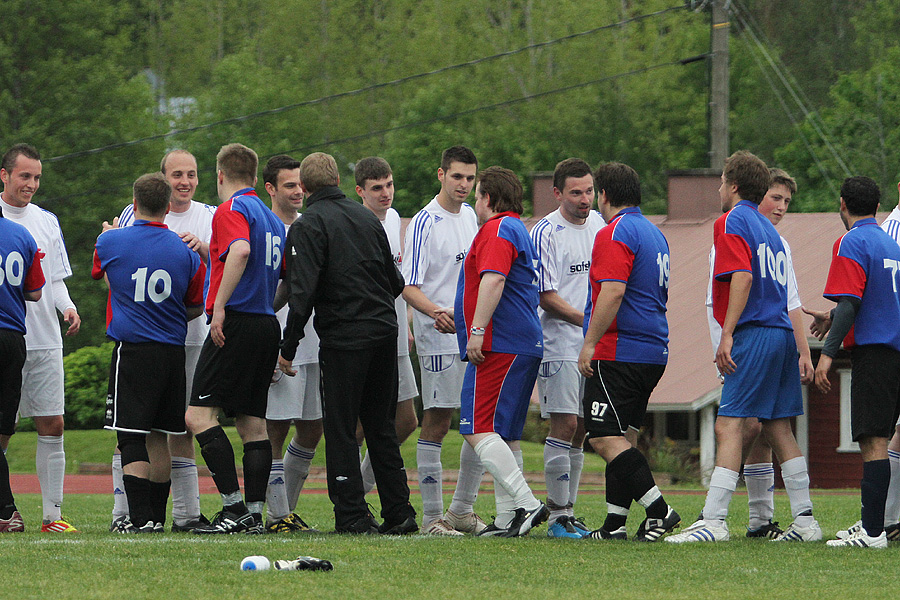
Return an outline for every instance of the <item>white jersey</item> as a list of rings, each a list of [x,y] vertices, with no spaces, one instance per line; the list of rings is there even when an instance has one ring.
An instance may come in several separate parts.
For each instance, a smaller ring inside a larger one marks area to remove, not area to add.
[[[212,231],[212,218],[216,209],[212,206],[192,200],[190,206],[186,211],[178,213],[171,211],[167,212],[164,222],[169,229],[178,234],[186,232],[192,233],[204,243],[209,244]],[[210,330],[204,314],[190,321],[189,320],[185,344],[187,346],[202,346]],[[133,204],[129,204],[123,210],[119,218],[119,228],[133,225],[135,219]]]
[[[889,216],[885,219],[881,225],[881,228],[893,238],[900,245],[900,206],[893,209]]]
[[[425,296],[440,307],[454,307],[460,268],[478,229],[477,218],[473,209],[467,204],[462,204],[460,212],[455,214],[442,208],[436,197],[415,215],[407,228],[404,247],[405,253],[402,270],[406,285],[417,285]],[[441,333],[434,329],[434,320],[418,311],[414,311],[413,326],[418,356],[430,356],[448,354],[458,354],[459,350],[456,336]]]
[[[794,269],[793,269],[791,249],[784,237],[780,237],[784,247],[786,258],[787,292],[787,308],[789,312],[801,307],[802,303],[800,299],[798,285]],[[710,251],[709,256],[709,280],[706,299],[707,314],[712,345],[714,350],[718,348],[721,337],[721,326],[716,320],[713,315],[712,302],[712,283],[714,270],[715,252],[714,246]]]
[[[401,222],[399,214],[394,208],[388,208],[385,219],[381,223],[388,238],[394,262],[398,269],[402,267],[401,244],[400,240]],[[409,356],[408,334],[409,328],[407,313],[407,305],[401,294],[395,299],[395,303],[398,325],[398,356]]]
[[[28,351],[35,350],[62,349],[62,338],[57,310],[61,313],[68,309],[76,309],[63,280],[73,274],[71,269],[61,229],[57,217],[52,213],[30,203],[24,207],[15,207],[1,200],[3,217],[23,226],[31,233],[44,256],[40,261],[46,282],[39,302],[26,302],[26,329],[25,342]]]
[[[304,327],[304,336],[300,341],[294,358],[291,365],[295,367],[303,365],[318,363],[319,338],[313,326],[315,314],[313,311]],[[289,310],[289,305],[287,304],[276,313],[276,316],[283,332],[286,325]],[[287,232],[291,226],[285,224],[286,238],[287,240]],[[302,218],[301,214],[298,218]]]
[[[584,224],[576,225],[566,220],[558,209],[539,221],[532,230],[530,234],[541,263],[538,272],[539,292],[556,291],[563,300],[578,310],[584,310],[589,293],[589,275],[594,239],[597,233],[605,224],[599,213],[591,210]],[[543,330],[544,344],[543,361],[576,361],[584,343],[583,328],[570,323],[539,308],[538,312]]]

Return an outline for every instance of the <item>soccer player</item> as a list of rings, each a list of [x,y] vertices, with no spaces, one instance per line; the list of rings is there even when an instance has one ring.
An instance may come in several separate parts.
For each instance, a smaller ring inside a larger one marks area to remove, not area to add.
[[[305,213],[288,230],[290,311],[279,358],[279,368],[288,375],[295,375],[290,363],[312,310],[316,311],[314,325],[319,337],[329,498],[334,506],[336,532],[354,534],[404,534],[418,531],[393,421],[397,399],[397,318],[394,301],[403,290],[403,280],[394,263],[384,229],[370,210],[347,198],[339,188],[339,175],[334,157],[323,153],[312,153],[301,162],[300,177],[304,191],[309,194]],[[378,526],[365,503],[358,447],[355,436],[358,422],[362,423],[382,506],[383,525]]]
[[[774,469],[771,446],[761,434],[761,425],[758,420],[748,419],[744,423],[744,463],[743,472],[748,494],[749,518],[747,537],[775,539],[784,532],[774,520]],[[797,346],[800,353],[799,366],[802,384],[812,382],[813,369],[809,347],[802,321],[802,308],[795,274],[793,268],[790,247],[785,239],[781,237],[785,252],[788,299],[788,312]],[[795,180],[783,170],[771,167],[772,182],[759,207],[759,212],[777,226],[782,220],[797,189]],[[721,328],[713,313],[712,291],[714,276],[715,248],[710,250],[710,274],[706,304],[713,350],[719,346]]]
[[[415,215],[406,230],[404,249],[406,254],[402,266],[406,286],[402,296],[413,309],[413,329],[421,373],[423,416],[416,454],[420,490],[423,503],[422,533],[437,535],[455,535],[454,531],[478,534],[488,526],[474,512],[474,505],[485,468],[469,444],[462,444],[457,485],[448,511],[443,515],[441,444],[449,429],[453,411],[460,407],[460,394],[465,368],[460,359],[455,338],[441,332],[454,333],[452,310],[460,268],[478,229],[475,211],[465,202],[474,186],[478,163],[474,153],[463,145],[444,149],[437,175],[442,187],[436,197]]]
[[[22,370],[26,360],[26,301],[39,302],[45,281],[41,266],[41,253],[35,240],[26,228],[4,217],[4,210],[0,215],[0,268],[4,279],[0,286],[0,439],[7,440],[15,431],[15,423],[22,386]],[[5,451],[0,453],[0,533],[24,532],[24,521],[16,506],[10,485],[9,468]]]
[[[378,157],[366,157],[357,162],[354,171],[356,190],[366,208],[373,212],[379,220],[387,235],[395,265],[400,269],[402,262],[400,239],[401,219],[396,210],[391,207],[394,194],[394,185],[391,167],[387,161]],[[397,407],[395,417],[395,429],[398,441],[401,445],[418,426],[413,399],[418,393],[409,354],[410,348],[407,305],[401,294],[395,301],[398,324],[398,388]],[[366,453],[361,465],[365,492],[371,491],[375,483],[369,455]],[[357,432],[357,442],[362,443],[362,431]]]
[[[790,418],[803,413],[797,348],[787,308],[787,261],[781,239],[771,222],[759,212],[758,206],[770,187],[771,176],[764,162],[749,152],[738,151],[726,160],[719,192],[725,214],[716,221],[714,228],[715,257],[713,291],[713,314],[722,327],[721,340],[716,353],[716,365],[725,378],[716,425],[717,457],[701,519],[678,534],[667,537],[666,541],[675,543],[692,542],[728,541],[729,533],[725,519],[732,494],[736,488],[741,463],[744,420],[751,418],[762,421],[762,430],[778,458],[795,521],[773,541],[813,541],[821,539],[821,530],[812,513],[807,465],[792,432]]]
[[[460,275],[454,307],[454,316],[460,355],[468,360],[461,397],[460,432],[495,480],[496,520],[479,534],[512,537],[524,535],[548,518],[550,510],[534,496],[522,473],[520,441],[543,350],[543,337],[537,311],[539,300],[536,270],[539,264],[534,247],[520,216],[522,212],[522,186],[513,171],[495,166],[481,171],[476,186],[476,212],[482,225],[465,259]]]
[[[584,390],[584,379],[578,371],[578,354],[583,343],[584,304],[594,238],[604,223],[598,212],[592,210],[595,194],[593,177],[590,166],[582,159],[570,158],[556,164],[553,191],[560,208],[539,221],[530,233],[540,261],[539,276],[540,308],[539,312],[544,338],[544,352],[538,379],[542,418],[550,419],[550,429],[544,445],[544,467],[548,501],[550,511],[548,533],[550,537],[580,538],[589,533],[574,517],[574,507],[584,461],[582,446],[585,434],[580,405]]]
[[[195,157],[185,150],[177,149],[166,153],[161,160],[160,171],[171,186],[172,192],[168,211],[163,222],[206,262],[215,207],[193,200],[198,183],[198,169]],[[188,532],[197,527],[208,522],[201,513],[199,501],[199,486],[193,437],[188,431],[183,434],[168,436],[168,444],[171,456],[172,532]],[[206,320],[197,318],[189,321],[185,345],[185,367],[186,381],[185,408],[189,402],[193,379],[201,348],[209,330]],[[123,485],[121,458],[117,448],[113,457],[112,468],[114,487],[113,530],[117,529],[117,522],[129,513]],[[125,227],[134,223],[134,205],[129,203],[112,226]],[[150,432],[149,437],[163,435],[158,432]]]
[[[272,446],[273,458],[267,489],[267,533],[287,533],[297,531],[313,531],[295,511],[299,496],[309,472],[310,464],[322,435],[322,414],[318,357],[318,337],[313,327],[313,317],[304,325],[304,334],[291,366],[298,374],[289,378],[276,368],[268,393],[268,403],[266,415],[268,436]],[[288,155],[277,155],[268,160],[263,170],[265,188],[271,199],[273,213],[284,223],[285,237],[290,226],[298,217],[298,211],[302,208],[304,196],[300,180],[300,162]],[[280,326],[286,325],[289,309],[285,306],[276,313]],[[286,452],[283,447],[293,422],[295,430]]]
[[[22,389],[19,407],[19,417],[33,417],[38,436],[35,462],[41,489],[43,512],[42,532],[72,533],[77,531],[62,515],[63,489],[66,460],[64,448],[64,375],[61,333],[56,311],[60,312],[68,326],[66,336],[76,335],[80,329],[81,319],[63,281],[72,274],[60,225],[55,215],[33,204],[32,200],[41,183],[42,166],[39,152],[25,143],[11,146],[0,161],[0,179],[3,185],[0,203],[5,218],[22,225],[31,233],[42,252],[42,270],[48,283],[39,301],[28,306],[26,313],[26,337],[27,357],[22,374]],[[6,450],[10,438],[0,433],[0,446]]]
[[[267,436],[265,420],[268,388],[276,358],[280,331],[273,307],[276,286],[283,271],[284,225],[261,200],[254,190],[258,161],[256,152],[236,142],[222,147],[216,158],[218,195],[222,203],[214,214],[209,252],[209,287],[206,300],[206,313],[210,321],[210,332],[201,351],[195,374],[190,404],[185,415],[187,425],[194,434],[223,501],[223,508],[210,525],[194,528],[197,534],[262,533],[262,512],[272,460],[272,448]],[[217,419],[220,412],[233,417],[243,444],[243,465],[246,505],[240,491],[232,446]]]
[[[835,242],[824,297],[838,303],[830,316],[830,328],[815,373],[816,386],[825,394],[832,388],[827,374],[842,343],[851,352],[851,421],[853,440],[859,443],[863,461],[861,526],[827,543],[831,547],[887,547],[887,537],[884,529],[886,500],[891,476],[887,448],[900,412],[900,328],[884,325],[900,323],[900,296],[897,292],[900,267],[900,249],[894,239],[878,227],[875,217],[880,201],[880,191],[876,182],[867,177],[851,177],[844,180],[840,192],[840,216],[848,232]],[[817,314],[813,328],[823,332],[825,314]]]
[[[115,529],[122,533],[150,533],[163,531],[170,485],[169,474],[171,461],[165,434],[184,434],[185,362],[185,339],[188,321],[202,314],[205,268],[196,252],[191,251],[178,234],[168,230],[163,221],[168,210],[172,189],[163,174],[142,175],[134,184],[133,227],[104,231],[96,242],[92,273],[94,279],[105,279],[110,289],[107,334],[114,342],[104,428],[116,431],[129,514]],[[152,430],[164,435],[149,436]]]
[[[584,340],[578,358],[578,369],[586,379],[583,402],[583,415],[591,446],[606,461],[607,515],[603,526],[588,535],[593,539],[623,539],[627,537],[626,522],[632,500],[646,509],[646,516],[633,539],[653,543],[680,523],[680,516],[666,502],[654,480],[647,461],[625,433],[640,430],[650,395],[664,373],[668,356],[668,329],[666,314],[669,280],[669,247],[661,231],[644,217],[640,209],[641,195],[638,174],[630,167],[620,163],[607,163],[598,167],[594,174],[599,209],[607,225],[596,236],[591,256],[589,301],[585,311]]]

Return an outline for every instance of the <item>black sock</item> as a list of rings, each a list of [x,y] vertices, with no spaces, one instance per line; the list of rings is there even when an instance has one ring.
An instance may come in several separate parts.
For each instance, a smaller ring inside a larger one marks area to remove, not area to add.
[[[196,439],[201,448],[201,453],[211,473],[217,488],[220,494],[231,494],[240,490],[235,465],[234,451],[228,438],[221,426],[216,426],[196,435]]]
[[[243,465],[245,496],[245,502],[265,502],[266,494],[272,462],[272,446],[268,440],[244,443]]]
[[[16,509],[10,483],[10,476],[8,463],[5,455],[0,449],[0,518],[7,519],[11,518],[12,514]]]
[[[883,533],[885,506],[890,479],[890,464],[888,459],[863,462],[863,477],[861,481],[861,490],[862,508],[861,513],[863,526],[869,536],[876,537]]]
[[[627,520],[627,515],[632,501],[630,493],[627,487],[620,477],[621,471],[616,464],[618,457],[607,465],[605,474],[607,513],[603,526],[604,529],[611,532],[625,525]],[[617,507],[625,514],[617,514],[610,511],[611,507]]]
[[[123,479],[126,495],[128,502],[130,521],[137,527],[141,527],[149,521],[153,520],[153,513],[151,493],[151,482],[147,479],[125,474]]]
[[[643,454],[634,447],[622,453],[614,459],[613,463],[621,462],[621,470],[619,476],[627,487],[632,499],[639,502],[656,485],[647,461]],[[651,518],[665,518],[668,508],[665,501],[659,502],[661,497],[651,503],[646,509],[647,516]]]
[[[168,480],[164,482],[150,482],[150,490],[151,508],[154,522],[165,523],[166,519],[166,511],[171,483],[172,481]]]

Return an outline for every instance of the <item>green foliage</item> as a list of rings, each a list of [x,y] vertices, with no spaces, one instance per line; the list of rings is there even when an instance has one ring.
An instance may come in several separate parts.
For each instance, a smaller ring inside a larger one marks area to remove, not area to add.
[[[98,346],[86,346],[64,356],[66,424],[67,429],[95,429],[103,426],[105,412],[110,363],[113,347],[112,341]]]

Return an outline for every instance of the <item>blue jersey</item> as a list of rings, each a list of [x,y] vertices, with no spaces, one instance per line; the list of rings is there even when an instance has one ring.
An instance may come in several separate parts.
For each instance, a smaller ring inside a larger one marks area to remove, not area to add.
[[[714,239],[715,255],[713,287],[712,291],[714,319],[723,326],[728,306],[731,275],[736,272],[748,272],[752,274],[752,284],[747,302],[736,327],[747,324],[792,329],[787,310],[787,289],[788,271],[787,258],[781,238],[769,220],[759,213],[757,205],[749,201],[741,200],[727,213],[718,219],[714,226]]]
[[[213,218],[211,239],[209,248],[210,278],[206,304],[206,311],[211,317],[222,278],[225,262],[231,246],[236,240],[245,240],[250,246],[250,255],[242,276],[226,304],[226,308],[247,313],[274,315],[273,304],[276,287],[284,271],[283,252],[285,245],[284,224],[260,199],[252,188],[246,188],[237,192],[226,202],[219,206]]]
[[[188,248],[178,235],[171,231],[162,223],[136,220],[133,227],[107,231],[97,239],[93,262],[92,277],[99,280],[106,274],[110,289],[107,313],[107,336],[113,340],[132,343],[153,342],[184,346],[187,329],[186,306],[201,306],[205,269],[197,254]]]
[[[506,211],[489,219],[476,234],[459,275],[454,313],[460,356],[466,361],[466,349],[482,276],[488,271],[502,274],[506,279],[500,300],[485,331],[482,350],[487,351],[543,357],[543,334],[537,314],[539,299],[536,270],[539,264],[533,244],[526,228],[517,214]]]
[[[593,359],[666,365],[668,356],[668,328],[666,314],[669,280],[669,249],[667,241],[661,231],[644,217],[639,207],[626,207],[613,218],[608,225],[599,231],[595,239],[589,273],[590,291],[586,308],[584,328],[586,334],[594,304],[604,282],[620,282],[626,285],[624,296],[615,318],[594,349]]]
[[[900,272],[900,247],[895,240],[878,226],[874,218],[858,219],[847,233],[834,243],[833,256],[823,296],[836,302],[843,297],[853,297],[861,301],[854,325],[844,342],[845,348],[857,345],[882,344],[900,351]]]
[[[40,263],[41,254],[33,237],[25,227],[0,216],[0,329],[7,329],[26,334],[25,320],[26,316],[25,293],[35,291],[42,288],[45,282]]]

